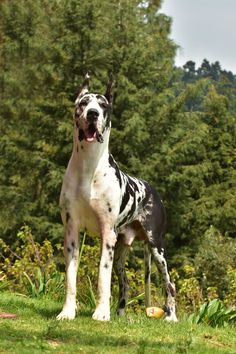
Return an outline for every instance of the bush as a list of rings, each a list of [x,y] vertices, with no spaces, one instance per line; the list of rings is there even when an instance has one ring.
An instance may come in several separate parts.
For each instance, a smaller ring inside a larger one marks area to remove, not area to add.
[[[198,309],[203,301],[203,298],[201,284],[197,277],[196,270],[190,263],[186,263],[177,271],[176,269],[172,269],[170,273],[172,281],[176,284],[177,300],[177,306],[178,310],[183,311],[194,311]]]
[[[236,277],[236,240],[222,235],[219,230],[212,226],[206,231],[194,260],[194,264],[197,277],[202,280],[202,288],[204,297],[209,299],[209,295],[213,292],[211,297],[218,297],[222,300],[227,300],[228,305],[235,305]]]
[[[236,250],[235,241],[222,236],[217,230],[211,227],[204,236],[198,252],[191,263],[190,257],[183,258],[183,264],[176,269],[171,270],[171,277],[176,286],[177,294],[177,307],[179,312],[197,312],[202,304],[218,298],[227,306],[236,306],[236,269],[235,258]],[[53,247],[50,241],[44,240],[41,244],[35,241],[29,226],[24,226],[17,234],[15,246],[10,247],[0,238],[0,290],[7,289],[33,297],[46,295],[58,300],[62,300],[64,296],[65,269],[62,245],[58,244]],[[100,240],[84,234],[81,238],[78,278],[78,299],[82,307],[95,308],[96,296],[100,247]],[[130,284],[129,307],[131,311],[139,312],[144,303],[144,285],[143,252],[139,245],[135,244],[130,253],[126,263],[127,275]],[[162,306],[164,301],[161,276],[157,274],[155,265],[153,265],[151,292],[153,305]],[[118,295],[118,281],[113,271],[112,278],[112,306],[116,307]]]
[[[182,258],[183,264],[178,267],[178,269],[172,269],[171,276],[176,285],[177,295],[177,307],[182,311],[197,311],[203,303],[216,299],[220,299],[226,306],[236,306],[236,240],[224,236],[215,228],[212,225],[203,236],[197,252],[194,258],[192,259],[188,256]]]
[[[0,288],[7,287],[12,291],[16,291],[30,296],[35,297],[45,294],[54,293],[55,298],[60,298],[63,293],[64,275],[57,270],[58,266],[54,250],[50,241],[46,240],[43,241],[42,245],[35,241],[30,229],[28,226],[23,226],[17,234],[16,243],[16,247],[10,247],[0,238],[0,245],[2,249],[1,256],[0,266],[2,270],[2,275],[0,278]],[[55,245],[55,251],[62,251],[61,245]]]

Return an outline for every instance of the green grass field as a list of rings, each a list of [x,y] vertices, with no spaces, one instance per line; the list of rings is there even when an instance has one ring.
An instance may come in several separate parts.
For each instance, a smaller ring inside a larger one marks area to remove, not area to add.
[[[0,319],[0,353],[17,353],[21,354],[28,353],[32,354],[37,353],[137,353],[198,353],[196,354],[236,353],[236,335],[235,327],[230,327],[215,329],[205,325],[192,325],[183,319],[177,323],[168,323],[159,319],[148,319],[145,315],[129,314],[121,319],[113,314],[111,322],[102,323],[91,320],[91,311],[79,312],[76,320],[59,322],[54,319],[62,305],[46,298],[40,299],[31,299],[8,293],[0,292],[0,312],[11,312],[18,316],[14,319]]]

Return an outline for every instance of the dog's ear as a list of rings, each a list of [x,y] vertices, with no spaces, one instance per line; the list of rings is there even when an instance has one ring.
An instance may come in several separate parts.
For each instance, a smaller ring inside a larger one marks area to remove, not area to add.
[[[77,96],[76,101],[76,102],[85,94],[89,92],[89,81],[90,77],[88,73],[85,76],[84,80],[80,89]]]
[[[109,77],[108,84],[107,82],[107,87],[106,91],[104,95],[108,101],[111,106],[113,102],[113,74],[114,73],[110,72]]]

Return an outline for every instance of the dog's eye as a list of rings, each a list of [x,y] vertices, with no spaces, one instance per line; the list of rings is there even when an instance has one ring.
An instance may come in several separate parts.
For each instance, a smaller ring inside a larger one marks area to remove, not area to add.
[[[107,103],[103,102],[100,102],[99,104],[101,108],[106,109],[107,109],[108,106]]]
[[[84,109],[86,106],[87,105],[87,101],[81,101],[78,106],[80,107],[78,108]]]

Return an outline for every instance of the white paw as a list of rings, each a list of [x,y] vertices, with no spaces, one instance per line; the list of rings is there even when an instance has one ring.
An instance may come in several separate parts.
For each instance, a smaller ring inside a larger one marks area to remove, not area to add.
[[[101,305],[97,307],[92,317],[94,320],[103,321],[109,321],[110,319],[110,310],[108,306],[108,308],[104,306],[101,306]]]
[[[175,313],[171,313],[171,314],[165,317],[165,320],[171,322],[178,322],[178,320]]]
[[[63,309],[56,318],[58,319],[56,320],[72,320],[74,319],[76,314],[76,310],[74,309],[70,309],[66,308],[64,309],[63,307]]]
[[[125,314],[125,310],[124,309],[120,309],[120,307],[117,312],[118,316],[124,316]]]

